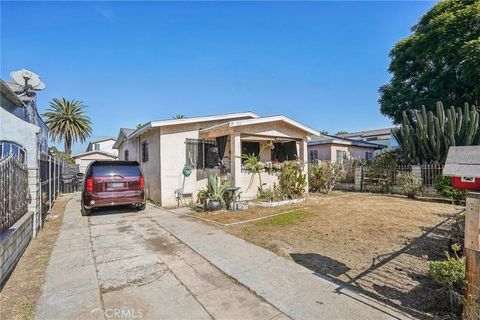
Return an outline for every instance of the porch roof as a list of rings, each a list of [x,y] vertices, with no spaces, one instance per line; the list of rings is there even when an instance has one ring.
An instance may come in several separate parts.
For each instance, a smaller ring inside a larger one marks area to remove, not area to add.
[[[278,122],[282,122],[295,128],[305,132],[308,135],[318,135],[319,132],[309,127],[294,120],[283,115],[274,115],[276,116],[258,117],[259,118],[231,121],[227,122],[217,125],[200,130],[200,134],[205,134],[217,132],[219,133],[233,131],[234,128],[256,125],[261,124],[271,123]],[[243,133],[249,134],[248,131],[243,131]]]

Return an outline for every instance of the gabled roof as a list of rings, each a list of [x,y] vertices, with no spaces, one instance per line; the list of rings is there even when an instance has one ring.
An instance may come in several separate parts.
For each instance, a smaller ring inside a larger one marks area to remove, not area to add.
[[[394,128],[384,128],[382,129],[377,129],[361,131],[348,133],[342,134],[337,135],[338,137],[345,138],[360,136],[365,137],[371,136],[384,135],[391,134],[391,130]]]
[[[88,144],[92,144],[106,141],[111,140],[115,141],[115,138],[111,137],[109,137],[101,139],[93,140]]]
[[[234,127],[250,125],[266,123],[275,122],[279,121],[287,123],[304,131],[312,135],[318,135],[319,132],[309,127],[294,120],[283,115],[274,115],[276,116],[259,117],[251,119],[239,120],[230,121],[225,123],[206,128],[199,132],[207,132],[213,129],[224,127]]]
[[[449,149],[445,165],[443,171],[443,175],[450,176],[468,177],[471,176],[479,178],[480,176],[480,146],[453,146],[449,148]]]
[[[118,157],[114,154],[99,150],[91,150],[93,151],[89,151],[81,153],[74,155],[72,155],[72,158],[77,158],[79,157],[88,155],[93,154],[101,154],[112,157],[112,158],[116,158]]]
[[[112,148],[117,149],[118,149],[123,142],[123,141],[127,139],[129,135],[131,135],[136,129],[125,128],[121,128],[117,137],[116,141],[113,146]]]
[[[9,84],[4,81],[0,79],[0,89],[1,93],[5,95],[9,100],[17,106],[20,107],[25,107],[25,105],[15,93],[9,85]]]
[[[372,148],[381,149],[386,147],[385,145],[377,144],[360,140],[344,138],[338,136],[328,135],[319,135],[311,137],[311,141],[308,142],[308,145],[316,145],[335,144],[355,146]]]
[[[177,119],[163,120],[153,121],[149,122],[136,130],[127,137],[132,138],[147,131],[152,128],[184,124],[212,121],[224,120],[229,119],[250,117],[251,118],[259,118],[259,116],[252,112],[242,112],[240,113],[232,113],[215,115],[195,117],[191,117],[182,119]]]

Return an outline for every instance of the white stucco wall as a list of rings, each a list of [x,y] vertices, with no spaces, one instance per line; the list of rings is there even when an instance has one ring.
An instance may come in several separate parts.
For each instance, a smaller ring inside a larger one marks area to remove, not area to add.
[[[38,168],[38,142],[37,135],[40,131],[40,128],[19,118],[8,112],[2,108],[0,108],[0,140],[10,141],[22,146],[26,151],[26,163],[29,168]]]
[[[115,140],[114,139],[110,139],[108,140],[97,142],[92,143],[91,148],[90,148],[86,151],[93,151],[97,150],[97,151],[102,151],[116,155],[118,155],[118,151],[117,149],[113,149],[113,145],[115,144]],[[99,145],[99,149],[98,150],[95,147],[96,143],[97,144]]]

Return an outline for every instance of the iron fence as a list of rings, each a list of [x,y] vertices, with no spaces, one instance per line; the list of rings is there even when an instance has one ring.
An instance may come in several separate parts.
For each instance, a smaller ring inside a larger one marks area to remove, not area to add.
[[[9,156],[4,159],[0,160],[0,232],[12,226],[28,212],[28,206],[31,200],[31,197],[28,185],[28,170],[26,166],[18,161],[11,153]]]
[[[39,165],[40,186],[41,202],[41,207],[42,213],[45,213],[52,208],[53,203],[61,191],[61,180],[62,172],[64,171],[65,163],[62,161],[49,156],[48,158],[39,160]]]
[[[424,186],[426,186],[430,187],[435,185],[435,182],[438,177],[443,175],[442,174],[444,165],[436,164],[432,164],[434,165],[421,165],[421,173]]]

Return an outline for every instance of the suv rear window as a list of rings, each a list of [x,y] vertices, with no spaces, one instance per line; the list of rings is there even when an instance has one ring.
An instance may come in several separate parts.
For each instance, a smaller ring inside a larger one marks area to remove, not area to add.
[[[102,177],[117,176],[115,175],[126,177],[141,177],[141,171],[137,165],[119,164],[115,164],[114,163],[110,164],[92,165],[90,175],[92,177]]]

